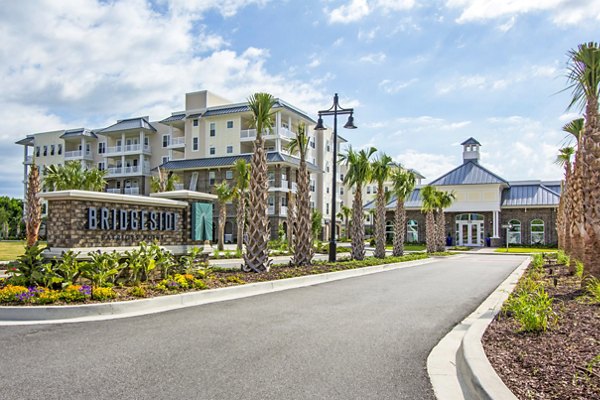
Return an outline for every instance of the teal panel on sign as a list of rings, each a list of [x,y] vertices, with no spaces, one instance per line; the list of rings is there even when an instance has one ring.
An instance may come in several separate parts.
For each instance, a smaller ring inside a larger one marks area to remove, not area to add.
[[[206,203],[196,202],[192,204],[192,240],[197,241],[203,241],[207,240],[212,241],[213,221],[213,207],[212,203]]]

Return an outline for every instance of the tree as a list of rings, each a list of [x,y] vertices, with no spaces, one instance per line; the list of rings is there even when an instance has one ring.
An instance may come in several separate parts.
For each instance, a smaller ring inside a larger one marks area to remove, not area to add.
[[[567,233],[567,211],[569,199],[568,186],[570,183],[572,172],[572,159],[575,153],[575,148],[569,146],[559,149],[559,154],[554,162],[565,169],[565,177],[561,184],[562,188],[557,215],[556,224],[558,239],[558,247],[566,251],[569,246],[566,242],[570,242]]]
[[[26,243],[27,247],[31,247],[35,245],[38,240],[39,229],[41,224],[41,201],[39,197],[40,187],[39,169],[34,163],[29,171],[26,202],[27,209],[26,218]]]
[[[235,188],[231,188],[226,181],[224,181],[215,187],[215,192],[217,196],[217,201],[219,206],[218,229],[218,250],[223,252],[224,248],[224,240],[225,226],[227,214],[227,203],[231,202],[236,196],[236,192]]]
[[[384,153],[383,153],[371,163],[372,174],[371,177],[371,181],[377,183],[376,207],[375,220],[375,257],[380,258],[385,258],[386,251],[385,250],[386,239],[385,234],[386,227],[385,220],[386,193],[384,190],[384,183],[389,179],[393,166],[393,159]]]
[[[256,129],[256,139],[254,143],[254,150],[251,160],[251,168],[248,219],[248,240],[244,257],[243,270],[256,272],[269,271],[271,264],[268,251],[269,229],[269,220],[267,214],[268,192],[268,168],[263,136],[263,132],[272,131],[273,127],[273,114],[272,109],[276,101],[269,93],[256,93],[248,99],[248,104],[252,113],[251,127]]]
[[[0,196],[0,225],[4,231],[3,234],[4,238],[12,238],[19,239],[21,238],[21,234],[24,230],[23,211],[23,201],[20,199],[10,198],[6,196]]]
[[[342,205],[341,208],[340,212],[338,212],[337,217],[343,220],[345,224],[344,229],[345,233],[345,237],[347,240],[350,236],[349,234],[350,226],[350,218],[352,211],[353,210],[349,207]]]
[[[311,227],[310,231],[313,239],[314,240],[318,238],[322,230],[322,223],[323,225],[322,219],[323,219],[322,215],[319,211],[315,210],[311,210]]]
[[[437,237],[438,233],[436,227],[435,218],[435,214],[439,207],[438,202],[439,198],[435,187],[429,185],[423,188],[420,191],[423,201],[421,211],[426,214],[426,245],[427,253],[434,253],[437,248]]]
[[[352,230],[352,251],[351,255],[353,259],[360,260],[364,259],[365,254],[364,243],[364,219],[362,197],[362,185],[371,180],[371,162],[370,157],[377,151],[373,146],[356,152],[350,146],[346,153],[340,154],[340,159],[344,162],[347,167],[347,172],[344,178],[344,184],[354,187],[355,193],[353,203]]]
[[[152,176],[150,184],[152,192],[157,193],[162,192],[175,191],[175,186],[179,181],[179,177],[172,172],[168,172],[163,168],[158,167],[158,176]]]
[[[584,112],[585,124],[583,136],[581,142],[581,160],[576,160],[576,164],[581,162],[581,191],[583,195],[583,221],[579,220],[579,235],[582,239],[578,245],[584,250],[578,256],[583,255],[583,262],[587,272],[592,276],[600,277],[600,128],[598,102],[600,91],[600,48],[598,43],[591,42],[580,45],[569,52],[568,77],[569,85],[567,89],[572,89],[572,99],[568,108],[578,105]]]
[[[454,192],[440,191],[436,192],[437,199],[436,203],[437,203],[436,221],[437,229],[437,237],[436,241],[437,245],[436,251],[442,252],[445,251],[445,240],[446,236],[445,231],[445,218],[444,209],[449,207],[456,198]]]
[[[107,172],[98,170],[97,168],[85,169],[79,161],[68,161],[63,165],[52,165],[45,167],[44,188],[48,191],[73,190],[102,191],[106,185],[105,176]]]
[[[237,202],[238,204],[236,211],[237,223],[237,247],[238,251],[243,251],[244,235],[246,220],[246,200],[247,192],[250,180],[250,166],[245,159],[241,158],[235,161],[234,167],[236,183]]]
[[[310,195],[310,179],[306,162],[306,154],[308,150],[309,139],[306,133],[306,128],[304,124],[300,124],[295,138],[291,140],[289,147],[290,153],[299,153],[300,157],[300,164],[297,175],[297,216],[296,220],[288,218],[288,223],[295,225],[292,263],[297,266],[310,265],[314,254],[313,243],[313,237],[311,229],[312,220],[311,218]],[[288,208],[290,203],[288,201]]]
[[[416,184],[416,174],[399,166],[394,169],[391,176],[392,184],[393,184],[392,191],[396,198],[396,206],[394,218],[394,229],[393,256],[402,256],[404,253],[404,246],[406,231],[406,212],[404,204],[406,199],[408,198],[413,191]]]

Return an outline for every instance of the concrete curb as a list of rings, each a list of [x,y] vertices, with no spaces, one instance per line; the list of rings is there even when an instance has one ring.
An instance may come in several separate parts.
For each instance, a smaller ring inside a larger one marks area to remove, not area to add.
[[[144,315],[217,302],[230,300],[308,286],[381,272],[417,266],[434,262],[433,258],[424,259],[393,264],[388,264],[314,275],[234,286],[209,290],[157,297],[153,298],[119,302],[63,306],[0,306],[0,326],[43,324],[70,323],[113,319]]]
[[[477,399],[496,400],[503,399],[517,399],[514,395],[504,384],[490,364],[483,349],[481,339],[488,326],[497,314],[531,261],[529,256],[511,273],[477,309],[449,332],[432,350],[427,360],[428,372],[437,400]]]

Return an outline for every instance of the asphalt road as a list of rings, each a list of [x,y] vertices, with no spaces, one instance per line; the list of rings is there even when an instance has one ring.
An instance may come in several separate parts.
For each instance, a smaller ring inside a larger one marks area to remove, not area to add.
[[[430,351],[447,332],[473,310],[524,258],[511,256],[468,255],[440,260],[430,264],[265,295],[134,318],[78,324],[3,327],[0,331],[0,399],[352,399],[434,399],[426,370],[426,359]]]

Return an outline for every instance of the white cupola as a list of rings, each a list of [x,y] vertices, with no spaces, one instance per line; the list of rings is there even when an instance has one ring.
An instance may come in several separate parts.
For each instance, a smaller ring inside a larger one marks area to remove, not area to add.
[[[479,149],[481,145],[477,140],[471,137],[465,141],[461,144],[463,147],[463,163],[472,162],[479,164],[480,154]]]

